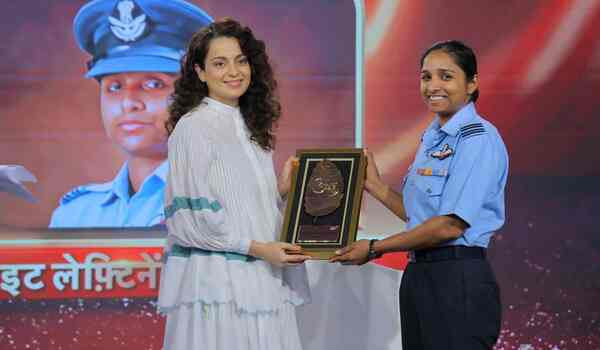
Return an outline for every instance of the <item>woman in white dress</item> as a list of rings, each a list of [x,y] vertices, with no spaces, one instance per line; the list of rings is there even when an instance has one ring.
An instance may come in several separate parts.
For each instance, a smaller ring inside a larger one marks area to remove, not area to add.
[[[309,293],[304,261],[310,257],[300,254],[300,247],[277,241],[282,219],[280,208],[289,189],[293,158],[288,159],[278,180],[275,175],[272,158],[274,139],[273,132],[282,109],[275,94],[276,84],[263,41],[256,39],[250,29],[231,19],[225,19],[205,27],[193,36],[182,63],[181,76],[176,82],[167,127],[170,134],[168,145],[169,172],[165,197],[165,211],[168,236],[158,302],[160,311],[167,315],[164,345],[165,350],[216,349],[296,350],[301,348],[295,317],[295,307],[309,301]]]

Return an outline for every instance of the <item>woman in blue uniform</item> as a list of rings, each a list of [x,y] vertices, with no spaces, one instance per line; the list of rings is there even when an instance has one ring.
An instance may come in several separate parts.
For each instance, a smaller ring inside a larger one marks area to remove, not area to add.
[[[410,251],[410,261],[404,273],[400,289],[400,307],[403,344],[403,349],[492,349],[500,332],[501,310],[499,290],[494,274],[486,258],[486,249],[494,232],[501,228],[505,219],[504,192],[508,171],[508,155],[504,144],[496,128],[478,114],[475,104],[479,95],[477,65],[473,50],[457,40],[433,44],[421,57],[420,83],[422,96],[426,105],[436,116],[424,133],[414,161],[406,175],[401,193],[396,192],[381,180],[372,154],[368,154],[366,190],[407,223],[406,232],[399,233],[382,240],[361,240],[340,251],[333,260],[348,264],[362,264],[387,252]]]

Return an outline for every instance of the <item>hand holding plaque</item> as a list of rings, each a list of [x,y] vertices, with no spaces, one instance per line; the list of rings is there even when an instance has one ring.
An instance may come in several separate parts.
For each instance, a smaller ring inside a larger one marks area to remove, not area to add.
[[[310,255],[316,258],[327,259],[333,255],[334,251],[347,245],[355,240],[357,232],[366,162],[362,149],[311,149],[298,151],[299,165],[295,170],[289,195],[281,240],[301,246],[304,254]]]

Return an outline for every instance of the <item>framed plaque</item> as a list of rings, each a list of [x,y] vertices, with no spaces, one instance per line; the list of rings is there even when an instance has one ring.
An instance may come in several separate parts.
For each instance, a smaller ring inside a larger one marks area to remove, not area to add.
[[[361,148],[349,148],[347,149],[308,149],[298,150],[296,154],[299,159],[299,165],[293,170],[291,190],[288,195],[286,212],[280,240],[299,245],[303,248],[303,253],[319,259],[327,259],[334,255],[334,251],[355,241],[358,225],[366,165],[366,158]]]

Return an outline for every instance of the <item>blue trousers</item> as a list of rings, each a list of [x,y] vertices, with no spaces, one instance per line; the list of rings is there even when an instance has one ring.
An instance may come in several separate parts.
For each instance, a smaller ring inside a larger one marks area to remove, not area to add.
[[[499,288],[494,274],[487,260],[483,258],[453,258],[442,260],[409,263],[403,275],[400,290],[400,307],[403,350],[449,350],[492,349],[499,336],[501,321],[501,308]]]

